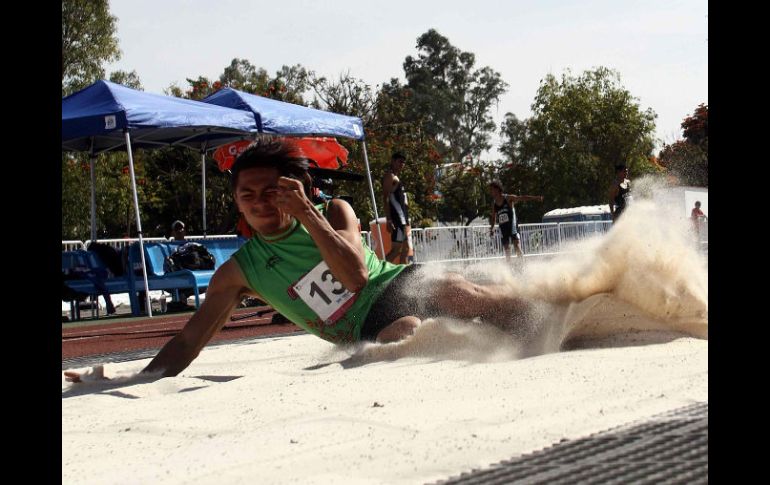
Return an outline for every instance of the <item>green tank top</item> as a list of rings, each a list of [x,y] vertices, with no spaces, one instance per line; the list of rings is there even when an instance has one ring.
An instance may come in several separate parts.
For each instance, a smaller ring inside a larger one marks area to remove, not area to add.
[[[249,286],[277,311],[294,323],[307,331],[333,343],[349,343],[359,341],[361,328],[372,305],[386,287],[405,267],[380,260],[364,241],[365,263],[369,273],[368,284],[357,294],[350,294],[333,277],[323,261],[320,251],[305,227],[295,220],[284,233],[268,237],[255,235],[232,256],[248,281]],[[341,303],[334,298],[344,299],[346,295],[352,295],[348,300]],[[330,317],[326,312],[336,309]],[[302,284],[300,290],[295,289],[298,283]],[[320,263],[324,266],[314,270]]]

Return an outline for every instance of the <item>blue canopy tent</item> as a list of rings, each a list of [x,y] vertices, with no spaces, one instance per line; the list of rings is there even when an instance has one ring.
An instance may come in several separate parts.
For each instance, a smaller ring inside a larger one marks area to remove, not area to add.
[[[315,109],[271,99],[229,88],[224,88],[202,100],[202,102],[251,112],[256,120],[258,132],[285,136],[338,136],[360,140],[362,144],[368,181],[375,219],[378,219],[377,207],[373,187],[367,153],[362,120],[358,118]],[[380,244],[382,250],[385,259],[384,247]],[[380,232],[380,241],[384,240]]]
[[[92,240],[96,240],[95,227],[95,178],[94,165],[97,154],[112,150],[125,149],[128,154],[137,228],[139,238],[145,288],[148,288],[144,257],[144,247],[135,176],[132,147],[151,148],[174,145],[179,145],[199,149],[202,155],[202,170],[205,175],[205,151],[251,135],[257,131],[256,121],[251,113],[189,100],[139,91],[107,81],[99,81],[62,99],[62,151],[88,151],[91,157],[91,200]],[[204,175],[203,198],[204,211],[203,222],[205,234],[205,179]],[[148,292],[146,292],[148,316],[152,316]]]

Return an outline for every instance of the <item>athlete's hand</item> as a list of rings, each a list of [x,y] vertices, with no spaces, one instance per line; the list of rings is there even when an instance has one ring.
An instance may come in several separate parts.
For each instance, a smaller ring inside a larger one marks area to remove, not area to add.
[[[391,233],[395,231],[395,227],[391,220],[389,219],[386,220],[386,226],[385,224],[386,230],[390,233]]]
[[[108,380],[110,379],[104,376],[104,365],[98,365],[83,373],[71,371],[65,371],[64,374],[66,382],[79,383],[90,381],[95,381]]]
[[[278,186],[273,199],[273,204],[280,209],[297,218],[308,206],[309,201],[305,195],[303,186],[300,180],[287,177],[280,177],[278,180]]]

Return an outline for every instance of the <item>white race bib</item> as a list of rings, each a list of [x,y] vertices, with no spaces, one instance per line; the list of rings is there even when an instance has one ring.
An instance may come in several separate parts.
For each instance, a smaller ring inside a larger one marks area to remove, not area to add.
[[[502,212],[498,214],[498,222],[499,224],[503,224],[509,222],[509,218],[507,212]]]
[[[339,281],[335,279],[325,261],[321,261],[318,265],[299,280],[292,288],[301,299],[323,320],[326,325],[330,325],[337,321],[352,304],[358,295],[347,290]]]

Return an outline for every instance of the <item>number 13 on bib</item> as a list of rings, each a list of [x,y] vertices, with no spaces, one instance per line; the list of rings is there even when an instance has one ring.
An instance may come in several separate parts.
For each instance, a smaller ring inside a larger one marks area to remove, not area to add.
[[[294,291],[321,319],[327,326],[335,323],[355,301],[357,295],[347,290],[333,275],[325,262],[321,261],[318,265],[305,275],[292,287]]]

